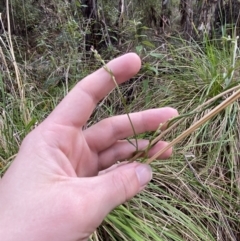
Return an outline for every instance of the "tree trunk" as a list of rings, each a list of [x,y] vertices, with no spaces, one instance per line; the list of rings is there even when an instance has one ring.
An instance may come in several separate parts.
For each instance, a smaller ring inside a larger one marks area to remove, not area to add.
[[[165,33],[166,29],[169,27],[170,27],[171,10],[170,7],[170,0],[162,0],[162,6],[160,18],[160,27],[163,33]]]
[[[118,19],[117,17],[116,27],[121,29],[123,25],[124,15],[125,5],[125,1],[123,0],[119,0],[118,7]]]
[[[82,8],[82,12],[83,16],[86,20],[87,24],[87,33],[85,37],[85,41],[86,49],[88,52],[91,48],[92,47],[97,48],[98,45],[101,40],[101,24],[99,20],[98,11],[98,7],[97,0],[82,0],[81,4],[85,6]]]
[[[84,7],[82,9],[83,17],[87,19],[91,19],[98,20],[97,7],[97,0],[82,0],[82,5],[84,5]]]
[[[180,3],[179,9],[181,14],[181,24],[183,28],[185,38],[188,39],[189,39],[192,37],[193,33],[193,26],[194,28],[193,21],[193,0],[181,0]]]
[[[197,28],[199,32],[200,35],[205,34],[212,36],[214,23],[215,23],[216,11],[218,4],[223,0],[201,0],[199,5],[200,7],[198,12],[200,13],[197,25],[198,26]]]
[[[235,30],[235,35],[239,35],[240,31],[240,17],[239,13],[240,5],[240,0],[185,0],[181,0],[180,4],[181,20],[181,24],[183,28],[185,38],[188,39],[192,38],[196,39],[202,39],[203,35],[208,35],[210,39],[214,36],[216,37],[220,37],[223,35],[232,35]],[[223,28],[226,29],[225,32],[221,32]]]

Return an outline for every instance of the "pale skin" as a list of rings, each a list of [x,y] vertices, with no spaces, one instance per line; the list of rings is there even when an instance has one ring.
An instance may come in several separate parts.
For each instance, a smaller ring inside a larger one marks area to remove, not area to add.
[[[85,130],[82,129],[98,102],[114,88],[114,84],[108,72],[102,68],[80,81],[46,119],[25,138],[13,163],[0,181],[0,240],[13,241],[85,241],[96,229],[111,210],[128,200],[141,191],[151,179],[152,175],[151,168],[147,165],[136,162],[113,165],[119,160],[125,160],[131,156],[135,149],[125,138],[134,134],[126,114],[105,119]],[[131,114],[131,120],[137,133],[156,130],[160,124],[177,115],[177,110],[167,107],[159,109],[154,109]],[[140,70],[141,62],[137,55],[130,53],[113,60],[107,64],[113,73],[119,85],[136,74]],[[149,152],[149,157],[168,144],[160,140]],[[140,149],[144,148],[149,142],[145,140],[139,140]],[[168,150],[159,158],[164,159],[171,155],[172,150]]]

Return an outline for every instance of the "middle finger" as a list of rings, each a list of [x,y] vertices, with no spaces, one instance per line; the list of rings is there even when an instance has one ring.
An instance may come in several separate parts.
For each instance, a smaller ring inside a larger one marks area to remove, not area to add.
[[[147,131],[154,131],[158,129],[159,125],[164,123],[173,117],[177,116],[178,114],[177,110],[169,107],[164,107],[166,108],[154,109],[148,110],[140,112],[130,114],[131,124],[127,115],[122,115],[108,118],[103,120],[92,126],[88,129],[84,131],[84,135],[88,144],[92,151],[100,152],[106,149],[111,146],[117,141],[134,135],[134,131],[137,134],[143,133]],[[134,129],[133,131],[132,125]]]

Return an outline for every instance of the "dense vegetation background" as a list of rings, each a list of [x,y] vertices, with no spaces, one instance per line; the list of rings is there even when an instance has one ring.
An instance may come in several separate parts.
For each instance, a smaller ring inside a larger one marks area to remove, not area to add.
[[[88,123],[90,125],[108,116],[124,113],[127,111],[122,102],[126,102],[130,111],[136,111],[169,105],[178,109],[181,115],[179,124],[162,137],[170,141],[228,97],[233,92],[239,88],[239,51],[238,36],[240,32],[239,0],[121,0],[115,1],[101,0],[5,0],[0,2],[0,175],[2,176],[13,160],[24,136],[46,117],[57,104],[79,80],[101,66],[91,50],[92,45],[101,55],[103,60],[107,61],[118,55],[131,51],[137,52],[142,59],[143,67],[138,75],[120,87],[123,99],[117,91],[113,91],[99,104]],[[113,240],[206,241],[240,241],[240,162],[239,158],[240,138],[240,123],[239,102],[236,101],[212,119],[193,132],[176,146],[173,157],[165,162],[153,162],[154,178],[146,190],[131,201],[113,211],[106,219],[103,224],[92,236],[89,240]],[[144,137],[151,140],[156,133],[145,133]]]

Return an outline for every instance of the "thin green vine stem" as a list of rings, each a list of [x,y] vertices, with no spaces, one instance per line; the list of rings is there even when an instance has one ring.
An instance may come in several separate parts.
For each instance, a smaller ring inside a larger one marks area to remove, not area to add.
[[[122,94],[118,84],[114,75],[111,69],[109,69],[109,68],[105,62],[102,58],[100,54],[92,47],[91,50],[94,54],[95,58],[103,65],[103,69],[107,71],[110,75],[114,83],[119,95],[122,102],[127,116],[130,123],[131,127],[133,131],[133,135],[135,140],[135,144],[128,138],[126,138],[129,143],[133,145],[136,149],[135,153],[139,151],[138,144],[137,134],[135,130],[134,126],[130,117],[130,112],[128,107],[126,103],[126,101]]]

